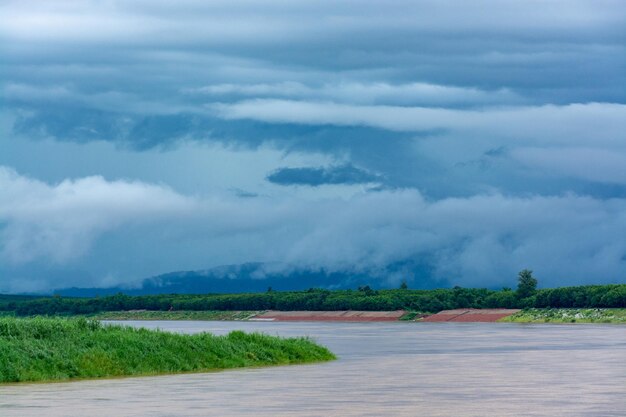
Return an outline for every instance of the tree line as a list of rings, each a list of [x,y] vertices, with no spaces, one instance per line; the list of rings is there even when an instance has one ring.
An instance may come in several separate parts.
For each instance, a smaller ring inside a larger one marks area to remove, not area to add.
[[[537,281],[529,270],[519,272],[517,290],[506,288],[498,290],[455,287],[451,289],[412,290],[403,282],[399,289],[374,290],[367,285],[354,290],[332,290],[311,288],[305,291],[274,291],[270,289],[263,293],[219,294],[184,294],[129,296],[121,293],[112,296],[88,298],[76,298],[55,296],[34,298],[6,296],[0,297],[0,311],[13,312],[18,315],[89,314],[106,311],[143,310],[165,311],[176,310],[206,311],[211,310],[359,310],[374,311],[405,310],[427,312],[437,312],[442,310],[463,308],[626,308],[626,284],[577,286],[546,289],[537,289]]]

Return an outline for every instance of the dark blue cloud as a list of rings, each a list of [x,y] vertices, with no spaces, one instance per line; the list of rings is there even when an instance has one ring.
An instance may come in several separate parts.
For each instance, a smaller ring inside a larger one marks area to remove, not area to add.
[[[305,124],[261,121],[248,119],[229,120],[205,114],[183,113],[152,115],[128,114],[63,104],[54,109],[38,106],[18,117],[12,127],[12,133],[21,137],[44,138],[82,143],[93,141],[111,141],[121,147],[138,151],[175,148],[183,141],[188,140],[254,149],[268,143],[287,152],[319,152],[340,157],[348,153],[351,161],[365,172],[379,172],[379,178],[363,176],[359,179],[350,172],[340,172],[334,180],[331,172],[314,171],[317,168],[305,168],[301,171],[279,171],[269,176],[270,181],[277,184],[298,183],[297,176],[302,177],[302,183],[349,183],[351,174],[353,183],[384,180],[386,186],[401,188],[416,188],[431,198],[443,198],[447,196],[466,196],[492,189],[505,190],[509,193],[518,195],[537,194],[545,195],[575,192],[601,198],[623,197],[626,184],[617,184],[559,175],[545,175],[541,171],[523,166],[510,155],[515,143],[503,143],[497,138],[488,140],[485,145],[473,148],[471,153],[460,153],[453,164],[432,154],[432,149],[420,149],[425,142],[435,144],[441,139],[442,145],[436,145],[437,152],[451,154],[451,143],[443,141],[448,132],[444,130],[426,130],[419,132],[397,132],[375,127],[361,126],[341,126],[329,124]],[[581,162],[580,169],[585,170],[585,165]],[[348,181],[339,181],[343,175]]]
[[[327,184],[345,184],[349,185],[378,182],[382,180],[380,176],[354,166],[349,164],[338,166],[322,167],[284,168],[279,169],[267,176],[268,181],[281,185],[305,185],[314,187]]]
[[[36,139],[45,137],[63,141],[69,141],[86,142],[94,140],[110,140],[115,141],[127,136],[129,127],[122,125],[122,119],[119,114],[87,108],[60,106],[60,108],[40,109],[31,107],[32,114],[18,116],[14,123],[12,130],[14,134]]]

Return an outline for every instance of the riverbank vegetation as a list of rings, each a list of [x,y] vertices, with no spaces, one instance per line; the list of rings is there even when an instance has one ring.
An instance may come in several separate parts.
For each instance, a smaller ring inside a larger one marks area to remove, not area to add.
[[[121,294],[105,297],[86,298],[48,297],[14,300],[8,299],[0,300],[0,311],[11,312],[19,316],[70,314],[92,314],[110,311],[145,310],[160,311],[252,311],[275,310],[291,311],[298,310],[346,310],[387,311],[403,309],[410,311],[437,312],[442,310],[460,308],[626,308],[626,284],[571,287],[537,290],[529,297],[519,298],[516,291],[510,289],[496,290],[462,288],[426,290],[397,289],[393,290],[373,290],[368,287],[355,290],[337,290],[313,289],[297,292],[284,292],[274,291],[262,293],[227,294],[197,294],[130,296]]]
[[[129,310],[131,311],[108,311],[87,315],[88,318],[99,320],[185,320],[198,321],[240,321],[247,320],[263,312],[261,311],[189,311],[185,310],[179,311]]]
[[[3,317],[0,321],[0,383],[32,381],[54,381],[74,379],[165,374],[187,372],[198,372],[241,367],[295,364],[332,360],[334,356],[330,351],[306,338],[280,338],[257,333],[247,334],[236,330],[225,336],[217,336],[206,333],[187,335],[115,325],[104,325],[97,321],[80,318],[36,318],[30,319]]]
[[[401,310],[427,312],[436,312],[449,309],[470,308],[626,308],[626,284],[600,285],[537,289],[538,282],[530,270],[523,270],[519,272],[517,289],[504,288],[500,290],[455,287],[451,289],[410,290],[404,281],[399,289],[376,290],[366,286],[353,290],[332,290],[312,288],[306,291],[274,291],[270,289],[263,293],[218,294],[176,294],[137,296],[129,296],[121,293],[113,296],[88,298],[52,297],[24,297],[0,296],[0,312],[9,312],[19,316],[46,315],[87,315],[113,311],[143,310],[169,312],[173,311],[236,312],[275,310],[287,311],[306,310],[334,311],[343,310],[383,311]]]
[[[533,308],[523,310],[517,313],[499,320],[503,322],[530,323],[603,323],[626,324],[626,309],[601,309],[597,308],[591,309],[574,309],[570,308],[558,309],[551,308],[545,309],[539,309]]]

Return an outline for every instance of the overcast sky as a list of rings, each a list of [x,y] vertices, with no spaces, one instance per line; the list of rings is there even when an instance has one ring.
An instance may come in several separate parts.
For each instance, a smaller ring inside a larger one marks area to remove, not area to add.
[[[531,268],[544,286],[626,282],[626,3],[620,0],[580,0],[284,1],[280,0],[176,1],[41,1],[0,1],[0,291],[40,291],[69,286],[133,285],[152,274],[261,261],[303,269],[367,273],[385,285],[397,285],[398,276],[388,276],[389,265],[423,265],[406,271],[412,282],[433,279],[464,286],[513,286],[519,269]]]

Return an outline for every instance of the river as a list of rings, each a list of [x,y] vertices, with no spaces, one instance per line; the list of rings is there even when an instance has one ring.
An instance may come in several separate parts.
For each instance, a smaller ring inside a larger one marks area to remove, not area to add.
[[[100,417],[291,416],[411,416],[498,417],[515,416],[626,417],[626,326],[604,325],[555,325],[416,323],[307,323],[247,322],[125,322],[129,324],[187,333],[205,331],[223,334],[231,330],[259,331],[284,336],[306,335],[327,346],[340,357],[337,361],[321,364],[233,370],[211,373],[43,384],[21,384],[0,386],[0,417]]]

